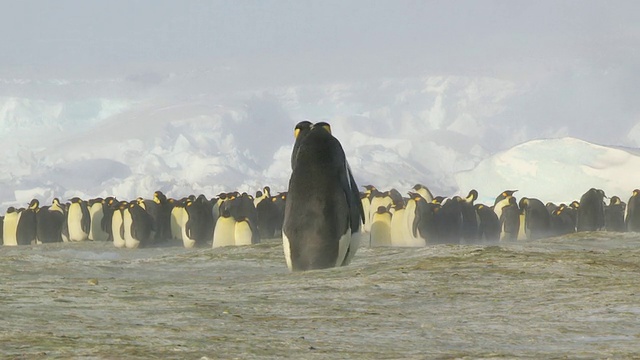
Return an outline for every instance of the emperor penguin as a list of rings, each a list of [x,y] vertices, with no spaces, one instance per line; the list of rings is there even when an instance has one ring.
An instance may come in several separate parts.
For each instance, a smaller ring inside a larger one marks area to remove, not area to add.
[[[39,242],[44,243],[62,242],[62,227],[65,220],[65,215],[64,210],[61,206],[58,199],[54,198],[52,205],[43,207],[37,212],[36,217],[37,237]]]
[[[171,224],[171,207],[165,194],[159,190],[154,192],[153,198],[153,202],[158,205],[156,207],[156,212],[155,216],[154,221],[156,228],[155,236],[156,240],[163,241],[169,240],[171,237],[170,222]]]
[[[234,246],[243,246],[252,245],[253,233],[252,225],[248,217],[244,217],[235,221],[234,228]]]
[[[224,208],[221,212],[216,222],[213,235],[212,247],[214,248],[228,246],[233,246],[236,244],[235,237],[235,229],[236,221],[231,215],[228,209]]]
[[[0,245],[4,245],[4,216],[0,216]]]
[[[501,225],[499,220],[496,214],[491,207],[489,207],[483,204],[477,204],[474,206],[478,217],[478,234],[477,236],[480,241],[493,242],[497,242],[500,238],[501,229]]]
[[[604,227],[604,199],[606,196],[603,190],[599,189],[591,188],[581,197],[577,215],[577,232],[586,231],[593,231],[602,230]]]
[[[130,203],[128,207],[123,210],[123,222],[125,247],[134,249],[135,248],[147,246],[150,244],[153,237],[152,226],[152,221],[150,216],[137,200]]]
[[[415,201],[415,218],[414,218],[411,230],[410,237],[414,242],[410,245],[415,247],[426,246],[427,244],[437,242],[438,236],[438,226],[437,219],[438,215],[441,210],[441,206],[432,201],[428,202],[419,193],[414,193],[412,197],[409,201]]]
[[[521,212],[520,225],[520,232],[524,234],[524,238],[518,240],[537,240],[549,236],[550,232],[550,217],[546,206],[539,199],[533,198],[522,197],[519,202],[519,207]]]
[[[182,236],[183,218],[186,218],[185,201],[181,200],[170,199],[169,201],[172,206],[170,214],[170,228],[171,238],[175,240],[182,240]]]
[[[394,209],[391,218],[390,226],[390,230],[391,246],[407,246],[410,239],[406,241],[411,235],[408,226],[406,218],[405,220],[406,209],[406,205],[404,201],[400,202],[395,202],[391,205]],[[412,210],[415,212],[415,209]]]
[[[14,207],[9,207],[6,212],[3,222],[3,245],[8,246],[18,246],[17,235],[17,228],[21,213]]]
[[[276,234],[277,223],[279,218],[278,213],[278,209],[275,201],[276,197],[269,197],[265,198],[257,204],[256,208],[257,220],[257,227],[260,234],[260,238],[267,239],[273,238]]]
[[[365,220],[365,225],[368,223],[372,225],[374,216],[378,208],[382,207],[389,208],[393,203],[393,199],[390,191],[381,192],[377,190],[372,192],[371,197],[370,207],[369,214],[369,218]],[[363,209],[363,215],[364,213],[364,207]],[[370,225],[369,230],[370,232]]]
[[[17,226],[16,232],[17,240],[17,245],[29,245],[36,242],[37,234],[37,220],[36,215],[39,210],[39,202],[37,199],[33,199],[30,203],[27,209],[22,210]]]
[[[281,192],[272,199],[277,208],[276,223],[275,229],[276,237],[282,237],[282,228],[284,221],[284,211],[285,211],[287,192]]]
[[[513,241],[517,240],[520,227],[520,211],[515,197],[511,196],[507,196],[496,205],[497,206],[503,204],[501,211],[501,215],[499,219],[501,224],[500,241]]]
[[[478,229],[478,217],[474,206],[474,202],[478,197],[478,193],[476,189],[471,189],[465,199],[460,198],[461,213],[462,217],[461,232],[461,239],[467,242],[472,242],[477,239]]]
[[[632,232],[640,232],[640,189],[635,189],[632,193],[627,205],[627,213],[625,219],[625,223],[627,231]]]
[[[392,215],[388,207],[380,206],[375,212],[373,217],[373,221],[371,225],[370,238],[370,247],[387,247],[392,245],[391,240],[391,221]]]
[[[88,237],[88,239],[98,241],[105,241],[108,239],[109,235],[103,227],[105,212],[106,203],[104,199],[100,198],[94,198],[96,199],[91,199],[88,203],[89,212],[90,216],[90,227]]]
[[[494,209],[495,211],[495,206],[500,202],[508,198],[508,197],[512,197],[514,193],[518,191],[519,190],[506,190],[504,191],[496,197],[494,204]],[[496,214],[499,218],[501,214],[496,213]]]
[[[340,142],[332,135],[330,125],[322,122],[309,125],[307,121],[297,124],[294,133],[296,138],[292,155],[292,172],[289,183],[283,227],[283,248],[288,268],[293,271],[320,269],[348,265],[354,255],[359,244],[359,232],[364,221],[364,215],[358,189]]]
[[[610,205],[605,206],[604,210],[605,214],[605,230],[612,232],[623,232],[627,230],[625,225],[624,218],[626,208],[626,204],[617,196],[610,197]]]
[[[126,245],[124,230],[124,217],[123,217],[125,209],[128,209],[129,205],[128,202],[120,201],[115,208],[112,214],[111,229],[112,239],[115,247],[120,248],[124,248]]]
[[[365,191],[360,194],[361,201],[363,209],[364,219],[365,217],[365,222],[363,226],[362,231],[367,233],[370,232],[371,224],[371,208],[372,192],[377,189],[372,185],[364,185]]]
[[[82,241],[87,240],[90,229],[90,214],[86,202],[77,197],[71,198],[71,202],[67,212],[67,221],[70,241]]]
[[[432,193],[425,185],[421,184],[417,184],[413,186],[412,190],[417,193],[421,195],[425,200],[426,202],[430,203],[433,201],[434,197]]]
[[[453,244],[459,244],[460,242],[463,222],[462,206],[463,200],[458,196],[454,196],[454,197],[443,202],[437,218],[439,234],[438,239],[438,243]]]

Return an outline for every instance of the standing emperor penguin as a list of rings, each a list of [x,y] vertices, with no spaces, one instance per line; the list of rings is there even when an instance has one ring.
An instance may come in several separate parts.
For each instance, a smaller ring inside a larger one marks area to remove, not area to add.
[[[632,194],[628,202],[627,207],[627,212],[625,220],[626,227],[627,231],[632,232],[640,232],[640,189],[635,189]]]
[[[122,248],[126,247],[126,243],[124,231],[124,212],[129,206],[128,202],[122,201],[117,204],[112,214],[111,228],[112,238],[115,247]]]
[[[69,234],[69,241],[83,241],[88,239],[88,235],[90,231],[90,221],[91,223],[90,214],[86,202],[77,197],[71,198],[71,203],[69,206],[67,214],[67,222]]]
[[[617,196],[610,197],[610,204],[604,208],[605,220],[605,230],[608,231],[618,232],[622,232],[626,231],[624,216],[626,208],[626,204]]]
[[[604,191],[600,189],[591,188],[581,197],[577,215],[577,223],[576,227],[578,232],[585,231],[593,231],[602,230],[605,224],[604,219],[604,198],[606,197]]]
[[[3,245],[8,246],[18,246],[17,235],[17,230],[18,224],[20,217],[20,213],[17,209],[13,207],[9,207],[6,212],[3,222]]]
[[[17,230],[16,234],[17,238],[17,245],[29,245],[36,242],[37,234],[37,219],[36,215],[39,211],[39,202],[37,199],[33,199],[30,203],[28,208],[21,211],[21,214],[17,226]]]
[[[289,182],[288,197],[286,203],[283,230],[283,247],[287,266],[293,271],[320,269],[348,265],[359,245],[359,232],[364,220],[364,214],[357,185],[354,179],[341,144],[331,133],[330,125],[323,122],[312,124],[306,120],[297,124],[294,133],[296,138],[292,155],[292,174]]]
[[[231,215],[227,207],[221,209],[220,215],[217,219],[213,234],[213,239],[212,244],[212,248],[228,246],[233,246],[236,244],[235,239],[235,227],[236,221]]]
[[[90,227],[88,237],[88,239],[98,241],[106,241],[109,236],[108,232],[103,228],[103,219],[104,221],[106,203],[104,199],[100,198],[96,198],[89,201],[89,206],[88,208],[90,216]]]
[[[61,207],[58,199],[54,198],[51,206],[44,206],[37,212],[36,217],[37,238],[39,242],[43,243],[62,242],[61,231],[62,233],[62,226],[65,219],[64,209]]]
[[[391,237],[391,222],[392,216],[389,210],[390,207],[379,206],[374,214],[373,219],[371,226],[370,237],[370,247],[392,246]]]
[[[533,198],[522,197],[519,202],[519,207],[521,212],[520,223],[520,231],[524,237],[517,240],[536,240],[550,235],[550,216],[546,206],[539,199]]]

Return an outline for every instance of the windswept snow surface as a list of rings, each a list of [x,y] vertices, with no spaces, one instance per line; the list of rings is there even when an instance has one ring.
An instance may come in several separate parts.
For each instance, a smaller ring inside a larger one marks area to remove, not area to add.
[[[640,168],[640,158],[630,150],[596,145],[570,138],[553,139],[564,132],[560,129],[539,129],[535,132],[510,121],[509,105],[522,101],[528,90],[524,85],[493,78],[429,77],[334,84],[322,84],[240,91],[222,95],[214,91],[174,96],[176,89],[184,88],[184,79],[174,75],[164,77],[161,85],[138,96],[122,90],[123,97],[106,96],[107,91],[95,91],[101,96],[76,96],[66,101],[51,95],[52,84],[48,83],[47,95],[34,99],[18,97],[0,97],[0,139],[3,149],[0,159],[0,206],[25,206],[34,196],[46,204],[56,197],[65,200],[76,195],[85,198],[113,195],[125,199],[152,195],[153,191],[160,190],[173,197],[202,193],[211,196],[223,191],[238,190],[252,193],[267,184],[277,191],[286,191],[290,170],[290,157],[295,123],[304,119],[330,122],[335,136],[341,141],[359,185],[373,184],[382,189],[394,187],[404,192],[418,182],[429,186],[434,193],[445,195],[464,194],[474,187],[480,192],[481,200],[488,202],[504,189],[520,189],[519,196],[538,197],[546,201],[567,201],[575,199],[591,187],[602,187],[608,195],[619,195],[623,198],[638,186],[632,174]],[[548,140],[524,141],[536,136],[553,138]],[[60,86],[71,86],[63,81]]]

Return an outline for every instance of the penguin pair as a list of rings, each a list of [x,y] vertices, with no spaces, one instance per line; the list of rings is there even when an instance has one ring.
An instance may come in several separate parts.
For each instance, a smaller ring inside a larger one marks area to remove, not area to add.
[[[221,212],[214,229],[212,247],[215,248],[229,246],[244,246],[254,244],[254,232],[258,232],[254,228],[249,218],[244,216],[236,219],[232,216],[228,208],[224,208]]]
[[[500,240],[501,226],[500,221],[496,214],[492,208],[483,204],[475,204],[474,206],[478,219],[478,225],[477,240],[484,242],[494,242]]]
[[[329,124],[322,122],[313,124],[307,120],[297,124],[294,131],[295,141],[291,157],[292,173],[289,182],[283,229],[283,248],[288,268],[293,271],[320,269],[346,265],[350,263],[359,245],[359,232],[365,219],[360,194],[341,144],[332,134]]]

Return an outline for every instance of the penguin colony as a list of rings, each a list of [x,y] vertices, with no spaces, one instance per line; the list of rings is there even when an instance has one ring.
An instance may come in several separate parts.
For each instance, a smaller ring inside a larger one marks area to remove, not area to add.
[[[329,124],[304,121],[297,124],[294,131],[295,141],[291,158],[292,173],[287,191],[273,195],[267,185],[253,196],[235,191],[219,194],[213,198],[191,195],[179,199],[169,198],[157,190],[150,199],[119,200],[114,197],[87,199],[71,198],[65,204],[54,198],[51,205],[43,206],[35,198],[24,208],[9,207],[0,219],[0,243],[6,246],[61,242],[96,241],[109,241],[119,248],[155,247],[173,241],[187,248],[237,246],[256,244],[262,239],[282,237],[286,265],[293,271],[318,269],[348,265],[360,246],[422,247],[431,244],[465,244],[531,240],[583,231],[640,232],[640,189],[634,189],[626,205],[618,195],[608,198],[601,189],[589,189],[580,199],[568,204],[544,203],[537,198],[516,197],[517,190],[506,190],[497,195],[493,204],[477,204],[478,192],[472,189],[466,197],[434,196],[426,186],[418,184],[404,194],[395,189],[382,191],[371,185],[365,185],[360,193],[340,143],[332,134]]]
[[[4,217],[0,217],[0,241],[7,246],[61,242],[96,241],[110,241],[118,248],[132,248],[156,246],[173,242],[181,243],[185,248],[259,244],[260,238],[272,238],[280,236],[286,193],[281,193],[271,196],[269,187],[265,187],[261,192],[261,198],[254,204],[255,198],[247,193],[232,192],[219,194],[211,200],[204,195],[190,196],[180,199],[167,198],[161,191],[156,191],[151,199],[138,198],[130,201],[121,201],[113,197],[84,200],[76,197],[63,204],[56,197],[50,206],[41,206],[37,199],[32,200],[27,208],[8,208]]]

